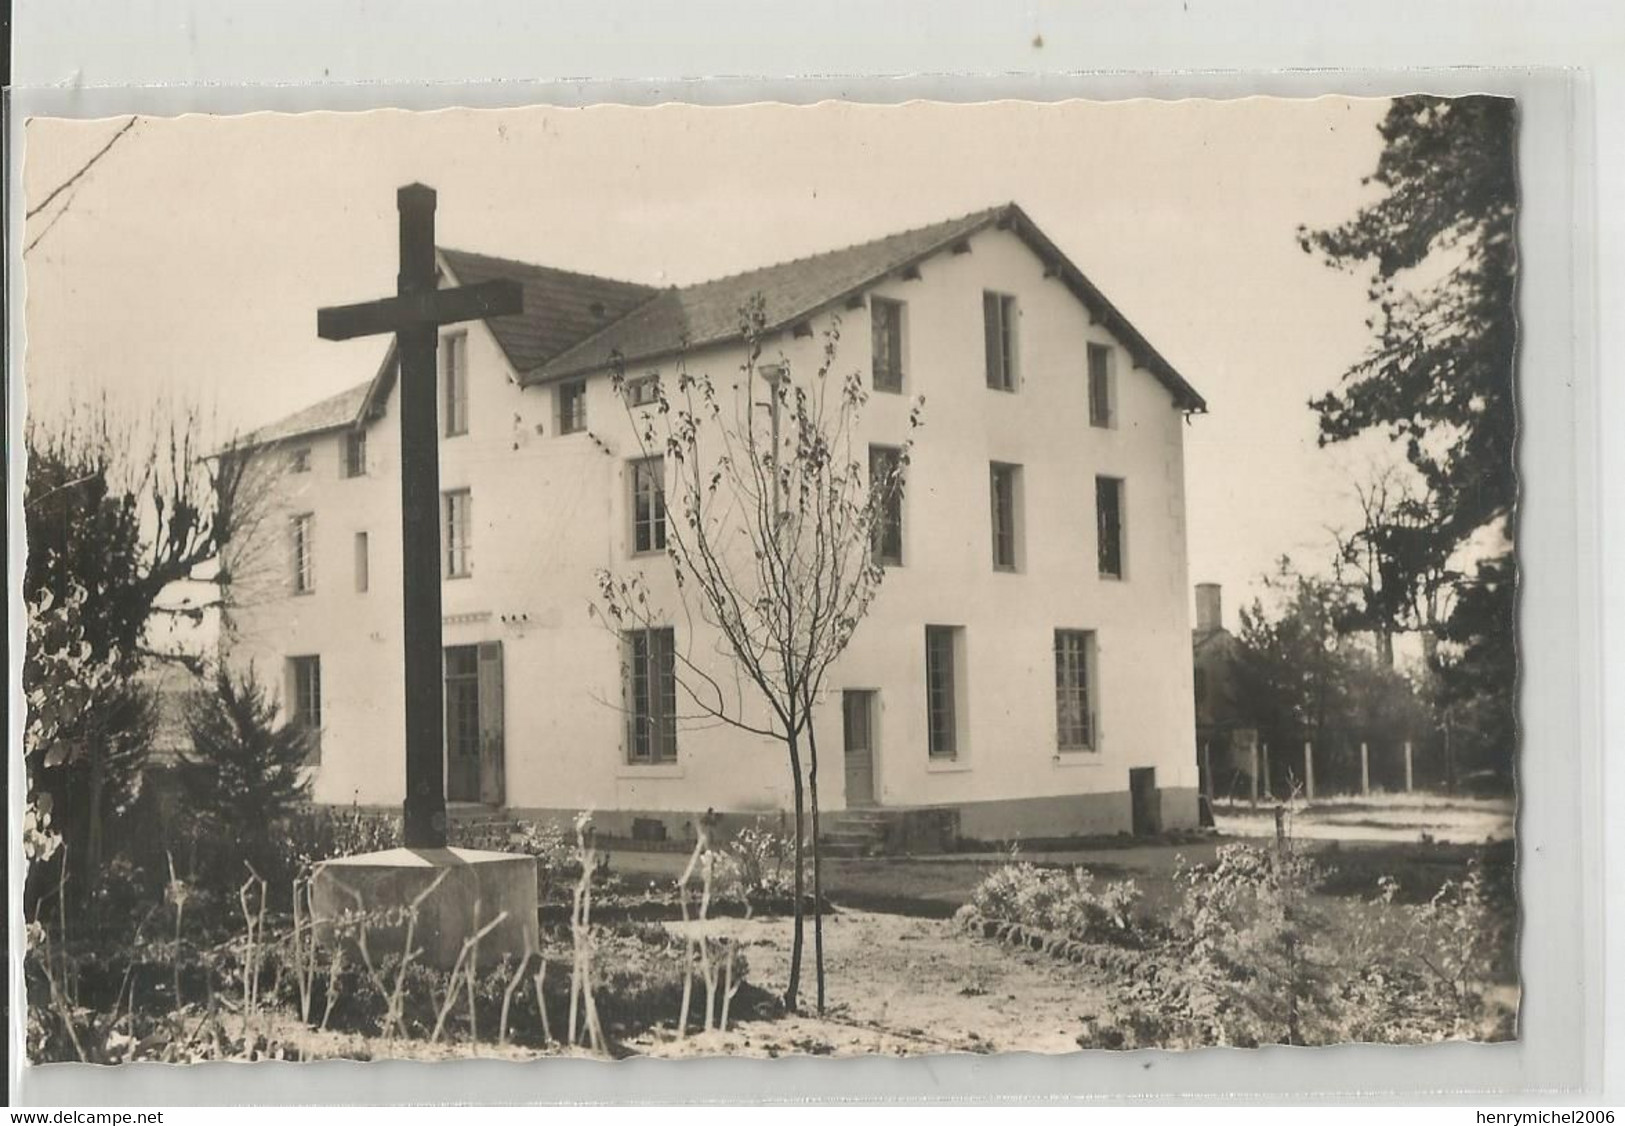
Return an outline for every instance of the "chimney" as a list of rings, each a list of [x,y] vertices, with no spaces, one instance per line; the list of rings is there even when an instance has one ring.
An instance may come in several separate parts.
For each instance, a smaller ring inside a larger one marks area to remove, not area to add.
[[[1196,622],[1198,631],[1204,633],[1216,632],[1223,629],[1221,594],[1221,585],[1216,583],[1198,583],[1196,587]]]

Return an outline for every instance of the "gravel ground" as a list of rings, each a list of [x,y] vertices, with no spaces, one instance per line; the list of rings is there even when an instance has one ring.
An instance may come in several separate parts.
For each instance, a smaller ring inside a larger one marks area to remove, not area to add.
[[[1021,1050],[1048,1053],[1075,1051],[1085,1020],[1099,1015],[1107,993],[1093,971],[1043,955],[970,939],[947,920],[842,910],[825,921],[826,960],[830,968],[826,1016],[812,1015],[816,989],[811,976],[811,925],[809,920],[803,982],[803,1015],[740,1022],[725,1033],[712,1032],[678,1041],[664,1030],[647,1035],[627,1045],[636,1052],[661,1057],[720,1054],[772,1057],[800,1052],[819,1055],[916,1054]],[[753,981],[774,992],[782,990],[788,974],[792,923],[787,919],[715,921],[715,933],[732,935],[745,944]]]

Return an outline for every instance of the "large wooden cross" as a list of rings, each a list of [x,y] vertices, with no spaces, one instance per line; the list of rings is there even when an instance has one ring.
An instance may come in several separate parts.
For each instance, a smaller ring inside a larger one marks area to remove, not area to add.
[[[404,839],[408,848],[444,848],[447,842],[444,776],[440,514],[436,377],[439,325],[523,312],[523,291],[516,281],[495,280],[475,285],[442,289],[437,286],[434,225],[436,193],[426,185],[412,184],[398,190],[400,264],[396,297],[318,310],[318,336],[332,341],[393,332],[396,338],[401,424],[400,458],[403,576],[406,788],[404,807]]]

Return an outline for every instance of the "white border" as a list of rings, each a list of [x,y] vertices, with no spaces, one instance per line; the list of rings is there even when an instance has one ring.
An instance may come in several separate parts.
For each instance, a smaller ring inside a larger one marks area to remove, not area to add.
[[[1605,487],[1597,469],[1603,420],[1595,360],[1593,173],[1617,186],[1619,151],[1594,168],[1593,95],[1620,99],[1613,71],[1282,72],[1246,74],[996,74],[1022,67],[1324,64],[1336,60],[1391,66],[1437,61],[1467,33],[1489,46],[1467,56],[1569,62],[1590,51],[1584,27],[1548,12],[1538,26],[1516,26],[1488,13],[1467,28],[1458,7],[1379,2],[1303,24],[1286,4],[1183,5],[1199,47],[1170,40],[1167,14],[1115,19],[1040,9],[1004,14],[989,6],[937,5],[927,26],[912,3],[886,8],[812,2],[768,22],[731,2],[705,14],[605,2],[589,17],[511,2],[457,15],[482,33],[449,40],[427,12],[392,9],[393,37],[370,25],[361,0],[296,1],[276,11],[155,1],[127,14],[110,5],[56,0],[16,11],[18,88],[9,107],[12,248],[20,245],[20,125],[25,116],[513,105],[540,102],[697,102],[1034,98],[1493,91],[1521,98],[1522,373],[1524,753],[1519,874],[1525,915],[1523,1040],[1517,1045],[1109,1054],[838,1061],[821,1060],[417,1065],[404,1063],[29,1069],[19,1101],[53,1105],[624,1100],[768,1101],[1221,1098],[1567,1102],[1603,1086],[1602,784],[1621,781],[1602,772],[1600,694],[1599,488],[1618,500],[1619,474]],[[912,76],[429,86],[386,79],[525,73],[575,74],[916,72]],[[23,641],[16,573],[21,545],[13,535],[8,611],[14,653]],[[20,371],[22,277],[13,272],[10,372]],[[21,384],[10,381],[8,451],[20,451]],[[320,82],[324,85],[122,86],[160,81]],[[615,19],[643,30],[645,42],[614,37]],[[1600,276],[1620,308],[1618,262]],[[8,526],[21,526],[17,486],[8,491]],[[19,975],[12,960],[12,1013],[20,1013]],[[14,729],[10,792],[20,793]],[[19,480],[18,453],[8,452],[8,480]],[[911,34],[923,25],[941,32],[926,44]],[[8,687],[15,717],[19,691],[14,668]]]

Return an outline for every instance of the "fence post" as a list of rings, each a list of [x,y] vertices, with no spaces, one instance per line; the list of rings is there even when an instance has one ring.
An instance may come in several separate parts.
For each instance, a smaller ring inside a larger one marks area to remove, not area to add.
[[[1256,809],[1259,793],[1259,744],[1255,734],[1250,741],[1250,808]]]
[[[1313,759],[1312,741],[1306,740],[1304,746],[1305,796],[1306,800],[1313,801],[1315,794],[1314,769]]]
[[[1361,792],[1363,796],[1369,794],[1369,761],[1368,744],[1364,740],[1360,744]]]
[[[1405,789],[1407,793],[1413,792],[1413,768],[1412,745],[1411,741],[1407,739],[1404,743]]]
[[[1202,766],[1204,778],[1204,787],[1206,799],[1211,810],[1213,806],[1215,791],[1211,754],[1211,739],[1202,741]]]

